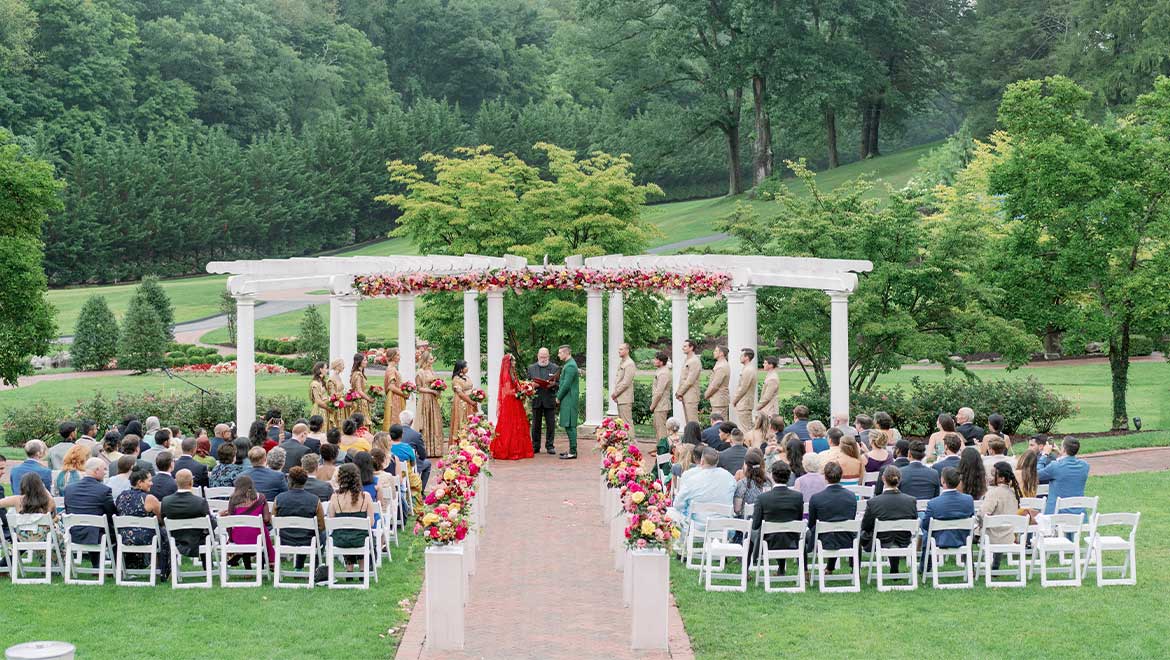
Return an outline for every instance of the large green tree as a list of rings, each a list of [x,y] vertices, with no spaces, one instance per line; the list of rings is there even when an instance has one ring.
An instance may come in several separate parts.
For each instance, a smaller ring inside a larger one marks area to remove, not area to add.
[[[73,365],[79,370],[96,370],[105,369],[113,359],[117,357],[119,334],[118,324],[104,297],[97,294],[87,299],[81,310],[73,335],[73,340],[70,346],[70,355]]]

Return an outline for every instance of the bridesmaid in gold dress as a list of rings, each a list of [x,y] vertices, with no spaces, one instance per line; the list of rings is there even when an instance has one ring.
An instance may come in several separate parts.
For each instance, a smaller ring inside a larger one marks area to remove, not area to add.
[[[467,378],[468,368],[467,363],[463,360],[456,360],[454,367],[451,386],[453,395],[452,410],[451,414],[449,444],[457,444],[459,433],[466,428],[468,419],[478,408],[478,404],[470,398],[470,394],[474,387]]]
[[[328,424],[329,417],[329,395],[326,378],[326,366],[324,362],[316,362],[312,369],[312,378],[310,386],[311,415],[321,415]]]
[[[344,382],[341,377],[344,367],[343,359],[337,358],[330,363],[331,372],[326,383],[327,393],[329,396],[336,394],[340,396],[344,396],[346,389]],[[341,429],[342,424],[347,417],[349,412],[349,407],[344,409],[330,408],[329,415],[327,418],[329,429]]]
[[[439,398],[440,392],[430,387],[431,383],[438,377],[433,370],[434,359],[429,352],[424,352],[420,357],[419,370],[416,376],[417,392],[417,429],[423,437],[428,455],[432,457],[442,455],[444,450],[443,422]]]
[[[351,404],[348,410],[349,416],[359,413],[363,414],[368,424],[372,423],[371,406],[373,399],[368,393],[367,380],[365,370],[367,363],[367,358],[365,354],[359,352],[354,355],[350,378],[350,389],[360,397]]]
[[[392,348],[387,351],[387,364],[384,379],[384,390],[386,398],[385,412],[383,422],[383,431],[389,432],[390,426],[399,423],[399,414],[406,409],[407,398],[406,393],[400,388],[401,376],[398,370],[400,355],[397,348]]]

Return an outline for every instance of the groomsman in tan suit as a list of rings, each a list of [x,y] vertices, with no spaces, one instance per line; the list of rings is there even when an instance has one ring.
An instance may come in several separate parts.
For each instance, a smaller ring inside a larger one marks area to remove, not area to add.
[[[777,371],[778,365],[778,360],[775,356],[764,357],[764,365],[765,377],[756,408],[756,414],[762,414],[769,418],[778,414],[779,375]]]
[[[669,356],[666,352],[660,351],[654,357],[653,362],[656,370],[653,383],[650,407],[652,414],[656,440],[666,437],[668,433],[666,423],[672,409],[671,391],[672,377],[670,369],[665,366],[669,360]]]
[[[624,343],[619,346],[618,353],[619,359],[611,399],[616,402],[618,410],[618,417],[628,423],[633,425],[632,412],[634,397],[634,377],[636,369],[635,363],[630,357],[630,347],[628,343]]]
[[[699,422],[698,410],[700,395],[699,379],[702,368],[700,359],[696,352],[696,347],[692,340],[688,339],[683,342],[684,363],[675,397],[683,403],[685,422],[695,421]]]
[[[712,414],[719,413],[724,420],[728,419],[730,396],[729,384],[730,374],[730,369],[727,359],[727,347],[717,346],[714,350],[715,362],[704,397],[709,401]]]
[[[744,348],[741,353],[740,360],[742,365],[741,372],[732,399],[732,404],[736,411],[739,428],[746,434],[753,428],[753,407],[754,409],[757,383],[757,370],[754,350],[750,348]]]

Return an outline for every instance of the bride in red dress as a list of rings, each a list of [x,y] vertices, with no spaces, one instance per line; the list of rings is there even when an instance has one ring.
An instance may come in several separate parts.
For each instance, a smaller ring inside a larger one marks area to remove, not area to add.
[[[491,446],[491,455],[493,459],[506,460],[516,460],[534,457],[530,435],[530,424],[526,408],[522,399],[517,397],[517,379],[513,369],[513,356],[507,353],[503,358],[501,367],[498,393],[499,399],[497,424]]]

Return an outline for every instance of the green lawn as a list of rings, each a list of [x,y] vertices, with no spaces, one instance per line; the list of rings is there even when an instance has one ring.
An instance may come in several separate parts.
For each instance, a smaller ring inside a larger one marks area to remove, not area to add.
[[[160,282],[173,302],[176,324],[218,314],[219,294],[224,290],[226,278],[220,275],[167,280]],[[91,295],[103,295],[114,314],[120,319],[127,309],[137,284],[118,285],[56,289],[49,291],[48,300],[55,306],[57,313],[58,332],[62,335],[71,335],[83,305]]]
[[[409,238],[398,237],[364,245],[341,252],[337,256],[379,256],[402,255],[418,255],[418,248]]]
[[[397,338],[397,315],[398,311],[396,299],[371,298],[360,300],[357,313],[359,332],[371,338],[392,339]],[[298,335],[304,310],[296,310],[257,320],[255,324],[256,336],[262,338],[276,338]],[[227,343],[229,337],[225,327],[207,332],[201,336],[200,341],[211,344]],[[326,303],[317,306],[322,318],[328,323],[329,307]],[[416,312],[424,299],[420,298],[416,303]]]
[[[400,532],[401,546],[392,550],[393,560],[382,565],[379,579],[369,590],[275,589],[268,580],[263,587],[226,589],[218,586],[208,589],[172,590],[171,586],[141,587],[117,587],[109,576],[104,586],[65,586],[58,577],[53,585],[9,585],[4,577],[3,646],[34,640],[64,640],[76,646],[78,658],[157,658],[174,657],[227,658],[385,658],[394,656],[422,583],[424,546],[412,534]],[[65,625],[61,614],[67,610],[69,620],[101,623],[92,625]],[[407,608],[399,603],[408,600]]]
[[[863,586],[862,593],[767,594],[752,584],[746,592],[704,592],[695,572],[672,560],[671,587],[697,658],[854,657],[979,657],[1110,658],[1167,657],[1169,625],[1160,613],[1170,607],[1167,592],[1170,587],[1170,512],[1165,505],[1165,493],[1170,486],[1170,471],[1090,478],[1087,489],[1089,495],[1099,495],[1101,512],[1139,511],[1142,515],[1138,533],[1138,585],[1097,588],[1094,578],[1079,588],[1040,588],[1038,578],[1023,589],[990,589],[980,585],[971,590],[937,591],[922,585],[917,591],[878,593],[873,586]]]

